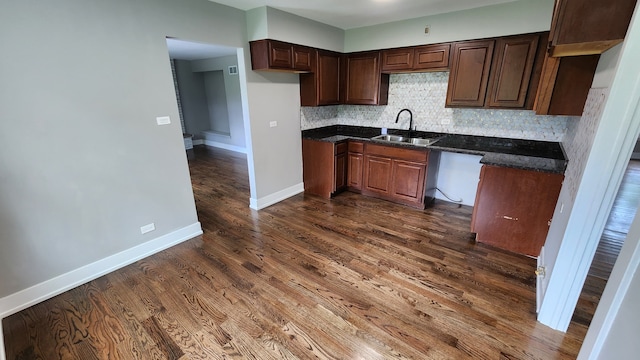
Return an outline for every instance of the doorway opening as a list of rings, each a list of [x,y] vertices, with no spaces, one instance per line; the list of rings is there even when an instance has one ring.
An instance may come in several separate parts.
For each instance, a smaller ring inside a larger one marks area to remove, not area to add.
[[[640,202],[640,140],[636,146],[627,166],[622,180],[606,223],[579,298],[576,308],[571,321],[589,326],[599,303],[608,280],[628,233]]]
[[[238,74],[238,48],[206,44],[172,38],[166,38],[170,58],[177,100],[185,143],[185,149],[190,150],[195,145],[207,145],[246,154],[245,129],[240,80]]]

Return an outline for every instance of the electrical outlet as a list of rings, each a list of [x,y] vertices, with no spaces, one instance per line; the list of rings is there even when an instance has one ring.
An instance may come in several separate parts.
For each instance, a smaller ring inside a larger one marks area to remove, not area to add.
[[[162,116],[160,117],[156,117],[157,125],[167,125],[171,123],[170,118],[169,116]]]
[[[144,234],[155,230],[155,225],[154,223],[150,223],[150,224],[145,225],[140,228],[141,234]]]
[[[269,124],[270,127],[277,127],[278,123],[277,125],[277,121],[271,121]]]
[[[430,25],[426,25],[424,29],[424,34],[425,36],[429,36],[430,34]]]
[[[443,125],[449,125],[451,122],[452,121],[448,118],[444,118],[440,120],[440,123]]]

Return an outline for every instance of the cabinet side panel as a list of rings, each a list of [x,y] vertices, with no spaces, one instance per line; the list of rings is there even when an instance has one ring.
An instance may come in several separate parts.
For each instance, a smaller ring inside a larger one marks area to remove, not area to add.
[[[305,192],[307,193],[329,198],[333,190],[334,180],[334,143],[303,139],[302,145],[303,159],[303,179]]]

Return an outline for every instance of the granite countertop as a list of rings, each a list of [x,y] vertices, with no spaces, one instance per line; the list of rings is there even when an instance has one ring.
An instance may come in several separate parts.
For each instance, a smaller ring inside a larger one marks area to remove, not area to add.
[[[371,140],[371,138],[381,134],[381,128],[340,125],[334,125],[315,129],[305,130],[301,133],[304,138],[336,143],[350,139],[388,144],[390,146],[409,147],[417,149],[425,149],[469,154],[482,156],[480,163],[491,165],[563,174],[566,168],[567,162],[561,143],[555,142],[490,137],[454,134],[449,134],[415,131],[412,136],[426,138],[440,137],[437,142],[427,147],[408,144]],[[388,134],[407,135],[407,130],[388,129]]]

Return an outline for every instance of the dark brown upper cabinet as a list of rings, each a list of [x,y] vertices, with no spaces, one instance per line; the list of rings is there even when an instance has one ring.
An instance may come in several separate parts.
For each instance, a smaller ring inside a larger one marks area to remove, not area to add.
[[[556,0],[551,26],[550,37],[550,55],[554,57],[583,55],[600,54],[619,43],[624,39],[632,15],[636,4],[636,0]]]
[[[302,106],[310,106],[333,105],[340,104],[341,85],[340,82],[341,60],[342,56],[340,53],[322,50],[317,50],[316,57],[312,62],[313,73],[300,73],[300,97]]]
[[[312,71],[313,61],[316,55],[316,50],[312,48],[269,39],[264,39],[250,42],[251,58],[253,70],[271,71],[308,72]]]
[[[381,73],[381,57],[380,50],[347,54],[345,58],[344,75],[344,99],[343,103],[347,104],[364,105],[386,105],[388,97],[389,75]]]
[[[384,50],[381,51],[382,59],[382,73],[400,73],[430,71],[443,71],[448,69],[449,64],[450,44],[439,44]]]
[[[492,64],[486,103],[486,107],[509,108],[524,108],[527,96],[538,49],[539,34],[524,35],[507,37],[496,39],[495,52]]]
[[[446,106],[451,107],[484,107],[486,91],[489,78],[491,63],[495,41],[493,40],[481,40],[479,41],[471,41],[457,42],[452,45],[452,56],[451,69],[447,91]]]
[[[534,109],[538,115],[560,115],[581,116],[585,105],[589,90],[592,84],[600,56],[599,54],[567,57],[552,57],[547,53],[545,57],[536,98],[535,99]]]

